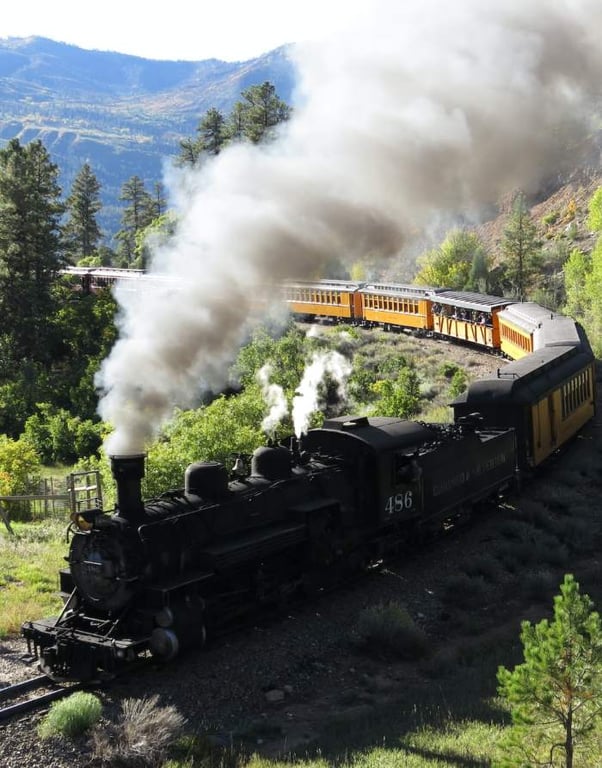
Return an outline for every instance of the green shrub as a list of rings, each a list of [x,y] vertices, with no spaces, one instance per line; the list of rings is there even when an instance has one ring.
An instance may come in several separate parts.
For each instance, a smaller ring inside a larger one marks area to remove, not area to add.
[[[546,215],[542,218],[542,222],[546,225],[551,225],[555,223],[559,220],[560,216],[559,211],[555,210]]]
[[[217,743],[213,743],[209,736],[201,734],[192,734],[186,733],[177,738],[169,747],[169,759],[163,764],[161,768],[240,768],[240,759],[235,749],[226,749]]]
[[[602,230],[602,186],[600,186],[594,192],[589,202],[587,224],[590,229],[597,232]]]
[[[460,634],[464,636],[477,636],[481,634],[483,630],[483,619],[485,618],[475,605],[474,601],[470,602],[465,597],[461,597],[459,601],[454,605],[448,603],[450,627],[453,627],[454,634]]]
[[[453,375],[450,383],[449,392],[450,397],[454,398],[460,395],[466,390],[468,383],[468,377],[464,370],[458,369]]]
[[[494,556],[509,574],[514,574],[519,570],[520,564],[513,543],[506,541],[497,545],[494,552]]]
[[[570,557],[570,553],[568,547],[563,544],[557,543],[556,546],[552,546],[543,550],[543,548],[538,551],[541,552],[541,561],[555,567],[564,567],[569,563]]]
[[[451,380],[456,373],[460,370],[459,366],[453,362],[446,361],[441,364],[439,370],[439,374],[445,378]]]
[[[503,537],[511,541],[523,541],[527,540],[533,535],[534,527],[528,521],[514,518],[505,518],[500,521],[498,525],[498,530]]]
[[[420,410],[420,383],[419,376],[413,368],[405,367],[400,370],[396,380],[388,379],[377,380],[370,389],[380,398],[375,405],[375,415],[403,418],[410,418],[418,414]]]
[[[363,648],[382,656],[393,655],[401,658],[412,659],[421,658],[427,654],[429,646],[427,637],[424,631],[416,625],[404,606],[393,602],[367,607],[360,615],[356,629],[357,643]]]
[[[540,501],[536,501],[531,499],[525,499],[521,504],[521,511],[524,516],[523,520],[526,524],[534,526],[537,530],[551,534],[557,537],[561,537],[562,525],[562,520],[547,506]],[[526,537],[528,537],[527,529],[525,529]]]
[[[452,411],[448,406],[442,405],[433,405],[421,412],[421,419],[427,422],[440,423],[444,424],[448,423],[452,423]]]
[[[81,457],[91,455],[97,452],[102,442],[103,425],[72,415],[64,409],[57,409],[48,403],[38,403],[37,412],[29,417],[25,423],[24,435],[35,448],[44,462],[49,463],[74,461]]]
[[[566,487],[558,482],[547,482],[538,488],[538,499],[553,511],[564,512],[570,513],[575,501],[576,492],[572,489]]]
[[[39,726],[38,732],[41,738],[45,739],[55,736],[64,736],[72,738],[83,733],[99,720],[102,712],[102,704],[98,697],[90,693],[80,691],[73,694],[67,698],[57,701],[52,704],[48,713]]]
[[[31,490],[32,477],[37,479],[41,471],[40,458],[31,442],[23,438],[14,440],[4,435],[0,435],[0,495],[12,495],[25,494]]]
[[[420,394],[422,399],[428,400],[432,400],[439,394],[440,390],[440,386],[435,382],[431,380],[421,382],[420,387]]]
[[[559,539],[568,547],[572,550],[584,553],[592,552],[597,546],[595,538],[592,534],[591,526],[585,520],[568,518],[558,521],[557,528]]]
[[[499,574],[499,565],[497,561],[490,556],[483,555],[475,558],[465,566],[465,570],[468,575],[472,577],[481,577],[486,581],[491,583],[495,581]]]
[[[6,496],[23,495],[36,491],[41,471],[40,459],[35,449],[29,441],[22,437],[16,441],[4,435],[0,435],[0,495]],[[11,520],[25,520],[30,518],[30,506],[28,502],[10,501],[10,514]]]

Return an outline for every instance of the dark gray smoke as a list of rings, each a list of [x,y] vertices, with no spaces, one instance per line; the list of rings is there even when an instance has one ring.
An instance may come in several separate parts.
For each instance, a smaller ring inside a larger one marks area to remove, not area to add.
[[[137,297],[124,292],[118,296],[121,304],[120,339],[99,373],[100,415],[115,427],[108,450],[124,454],[142,450],[171,415],[173,405],[191,406],[202,387],[219,387],[228,364],[245,335],[246,325],[263,294],[272,295],[281,279],[317,277],[322,264],[337,258],[351,262],[368,254],[386,258],[399,252],[407,238],[447,211],[467,213],[517,185],[527,190],[559,166],[572,139],[584,130],[592,99],[597,98],[601,64],[602,4],[597,0],[476,0],[402,2],[372,2],[364,18],[345,28],[329,43],[298,49],[299,104],[285,133],[269,148],[237,146],[223,153],[197,173],[171,182],[171,191],[181,220],[173,242],[156,251],[152,268],[182,279],[167,299],[152,292]]]

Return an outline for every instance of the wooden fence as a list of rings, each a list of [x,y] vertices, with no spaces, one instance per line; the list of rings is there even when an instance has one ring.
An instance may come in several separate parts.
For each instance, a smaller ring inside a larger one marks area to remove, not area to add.
[[[71,472],[63,481],[58,481],[54,478],[44,478],[41,482],[37,493],[8,496],[0,496],[0,516],[9,532],[13,533],[10,523],[10,514],[11,506],[15,504],[28,505],[29,516],[33,518],[43,518],[60,514],[67,518],[75,512],[93,508],[103,509],[103,502],[101,478],[99,470]]]

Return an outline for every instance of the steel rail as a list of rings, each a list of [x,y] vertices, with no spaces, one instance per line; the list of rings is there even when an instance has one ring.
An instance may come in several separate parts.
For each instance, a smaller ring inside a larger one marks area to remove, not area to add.
[[[84,684],[77,684],[64,687],[58,687],[34,697],[15,703],[0,708],[0,722],[36,709],[68,695],[82,688]],[[54,686],[54,682],[46,675],[42,675],[0,689],[0,700],[4,701],[17,698],[23,694],[40,688],[44,686]]]

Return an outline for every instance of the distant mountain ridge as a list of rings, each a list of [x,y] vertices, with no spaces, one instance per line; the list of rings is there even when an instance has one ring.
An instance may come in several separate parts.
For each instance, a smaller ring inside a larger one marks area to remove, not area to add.
[[[273,83],[280,98],[291,105],[295,83],[295,71],[287,45],[248,61],[227,63],[213,58],[196,62],[152,60],[118,53],[93,51],[39,37],[0,39],[0,148],[14,137],[25,143],[38,139],[42,141],[61,172],[60,182],[66,197],[75,176],[85,162],[89,162],[102,187],[103,212],[99,220],[111,246],[110,237],[119,227],[121,211],[117,203],[121,185],[135,174],[143,179],[151,193],[153,184],[161,179],[164,160],[178,154],[180,140],[194,136],[200,120],[208,108],[215,107],[227,113],[245,88],[268,80]]]

